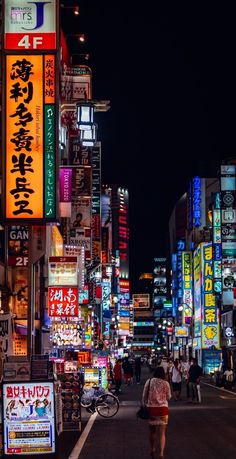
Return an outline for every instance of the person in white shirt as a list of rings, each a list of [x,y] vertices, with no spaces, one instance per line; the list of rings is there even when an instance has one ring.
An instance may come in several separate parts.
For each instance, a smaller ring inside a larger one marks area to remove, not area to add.
[[[232,369],[229,366],[226,371],[225,371],[223,375],[224,375],[224,387],[225,389],[229,389],[232,388],[233,382],[234,377]]]
[[[168,363],[166,357],[163,357],[161,361],[160,366],[162,366],[165,372],[166,377],[167,376],[168,370]]]
[[[179,362],[177,359],[174,361],[174,365],[171,372],[171,379],[173,391],[174,400],[176,401],[181,400],[180,395],[181,397],[181,389],[182,373],[179,366]]]

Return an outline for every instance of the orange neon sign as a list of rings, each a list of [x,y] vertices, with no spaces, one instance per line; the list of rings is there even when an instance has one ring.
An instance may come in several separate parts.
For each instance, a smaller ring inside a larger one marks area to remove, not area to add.
[[[6,219],[42,219],[44,215],[43,182],[44,169],[43,156],[44,149],[43,146],[43,83],[44,75],[42,55],[8,55],[6,58]]]

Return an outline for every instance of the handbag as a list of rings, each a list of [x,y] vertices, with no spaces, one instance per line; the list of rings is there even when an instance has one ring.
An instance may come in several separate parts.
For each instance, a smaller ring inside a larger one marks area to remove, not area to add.
[[[136,414],[138,418],[143,419],[149,419],[149,411],[146,405],[141,405],[139,409]],[[147,402],[148,400],[149,395],[150,383],[152,378],[150,378],[149,381],[147,396]]]

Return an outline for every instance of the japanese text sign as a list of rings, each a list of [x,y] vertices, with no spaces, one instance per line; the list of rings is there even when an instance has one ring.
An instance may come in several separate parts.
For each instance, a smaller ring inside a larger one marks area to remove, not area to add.
[[[202,246],[202,305],[203,303],[202,318],[203,323],[202,330],[202,348],[207,349],[213,346],[219,349],[219,317],[213,287],[213,257],[212,244],[208,243],[204,243]]]
[[[56,0],[45,1],[43,0],[38,0],[33,2],[29,0],[5,0],[5,34],[4,47],[8,50],[38,50],[56,49]]]
[[[73,287],[68,288],[66,287],[48,287],[48,302],[49,316],[54,317],[78,317],[78,289]]]
[[[46,103],[55,101],[55,65],[54,56],[30,55],[7,55],[6,60],[6,189],[6,219],[18,220],[22,221],[36,219],[54,219],[56,212],[55,167],[55,105]]]
[[[28,382],[23,383],[17,382],[13,383],[3,384],[3,412],[4,434],[4,453],[7,455],[23,455],[27,454],[31,455],[48,454],[55,452],[55,437],[54,414],[54,404],[53,383],[49,382],[32,383]]]
[[[49,263],[48,282],[50,286],[77,286],[78,282],[77,267],[77,257],[73,257],[67,256],[69,257],[49,257]]]
[[[182,264],[183,286],[183,323],[187,324],[191,323],[193,310],[192,289],[192,256],[191,252],[184,252],[186,251],[182,252]]]

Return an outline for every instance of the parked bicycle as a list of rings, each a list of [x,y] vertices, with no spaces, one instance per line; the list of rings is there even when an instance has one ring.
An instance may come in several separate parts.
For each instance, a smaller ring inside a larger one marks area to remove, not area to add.
[[[88,390],[83,389],[81,399],[81,406],[85,408],[90,412],[96,412],[101,416],[105,418],[110,418],[116,415],[119,409],[119,401],[117,397],[109,391],[104,390],[101,386],[94,386]]]

